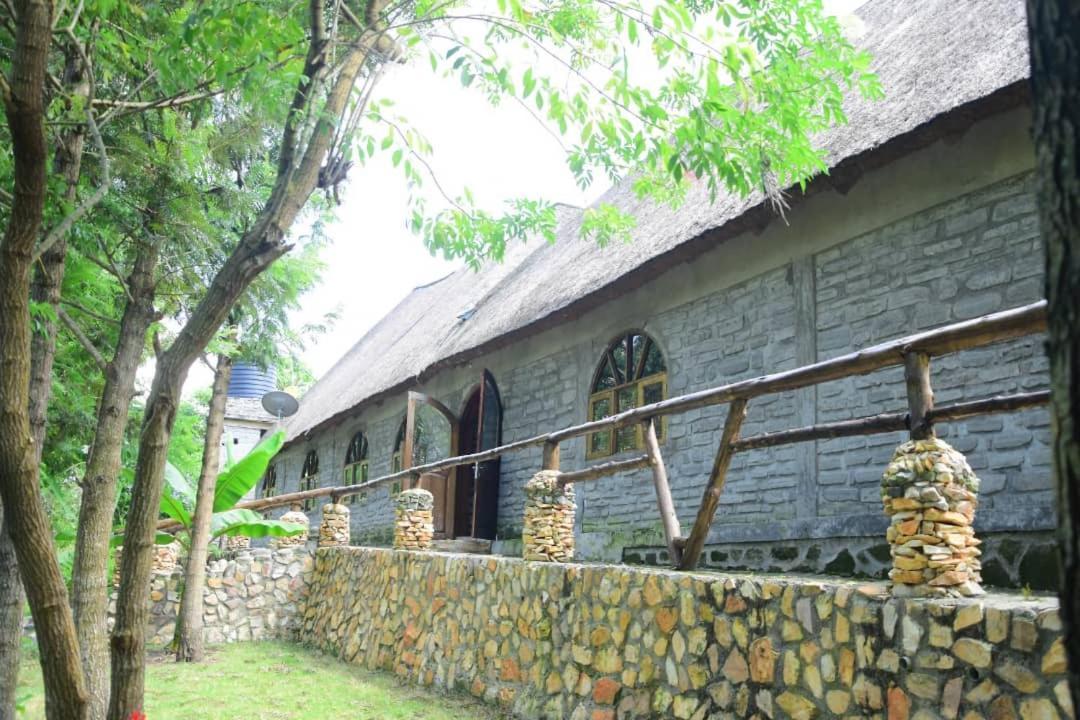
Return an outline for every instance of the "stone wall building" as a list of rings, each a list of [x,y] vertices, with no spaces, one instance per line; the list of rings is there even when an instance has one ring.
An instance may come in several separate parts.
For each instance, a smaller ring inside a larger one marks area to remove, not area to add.
[[[651,205],[618,186],[601,199],[635,213],[634,242],[602,248],[578,238],[581,211],[563,207],[558,242],[515,244],[502,264],[457,273],[415,290],[356,344],[302,400],[300,412],[288,423],[288,443],[274,466],[277,492],[356,482],[401,467],[408,392],[425,393],[417,407],[419,462],[523,439],[633,405],[815,362],[903,335],[1039,300],[1043,260],[1033,194],[1025,12],[1022,0],[935,0],[917,3],[871,0],[858,11],[857,43],[871,52],[887,98],[879,102],[848,98],[849,123],[821,137],[830,171],[791,196],[785,222],[757,198],[722,197],[710,205],[706,188],[695,186],[680,209]],[[710,567],[882,575],[890,564],[880,494],[881,475],[903,433],[798,444],[736,455],[702,561]],[[982,574],[989,585],[1053,586],[1048,414],[1035,410],[940,425],[938,435],[965,454],[982,483],[975,528],[986,543]],[[494,553],[520,553],[525,483],[542,465],[538,448],[427,481],[436,494],[438,535],[491,541]],[[664,541],[648,469],[577,487],[577,549],[583,559],[662,563]],[[902,370],[897,368],[752,401],[744,435],[907,409]],[[1046,387],[1046,363],[1038,336],[936,359],[931,370],[939,404]],[[723,405],[667,417],[661,439],[677,510],[686,528],[697,510],[727,410]],[[354,544],[390,544],[394,516],[389,485],[355,498],[351,515]],[[578,469],[596,460],[640,454],[632,432],[570,441],[562,447],[562,468]]]

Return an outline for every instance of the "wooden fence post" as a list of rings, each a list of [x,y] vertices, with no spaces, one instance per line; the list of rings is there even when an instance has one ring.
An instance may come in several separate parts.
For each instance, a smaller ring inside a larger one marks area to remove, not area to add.
[[[934,406],[933,393],[930,382],[930,356],[925,352],[909,352],[904,354],[904,366],[909,412],[909,427],[911,440],[922,440],[935,437],[933,426],[930,416]]]
[[[671,562],[676,567],[680,565],[682,551],[678,544],[681,538],[681,528],[674,506],[665,465],[660,450],[653,418],[643,423],[643,434],[652,472],[659,510]]]
[[[560,466],[560,447],[558,442],[547,442],[543,445],[542,470],[553,470],[558,471]]]
[[[696,567],[720,499],[727,472],[735,452],[733,444],[738,438],[741,426],[746,417],[748,401],[744,398],[737,398],[731,402],[712,471],[693,527],[684,547],[679,567],[683,570],[690,570]]]

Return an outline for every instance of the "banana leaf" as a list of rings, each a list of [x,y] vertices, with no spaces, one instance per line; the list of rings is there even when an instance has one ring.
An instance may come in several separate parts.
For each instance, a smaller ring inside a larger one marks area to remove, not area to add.
[[[211,525],[211,532],[213,539],[222,536],[242,536],[251,538],[272,537],[283,537],[299,535],[307,528],[302,524],[266,519],[256,512],[241,508],[213,514]]]
[[[216,514],[232,509],[240,499],[250,491],[265,474],[269,463],[281,448],[284,442],[285,435],[283,430],[277,430],[266,437],[245,456],[218,477],[215,492],[213,509]]]
[[[176,536],[168,533],[158,531],[155,535],[155,544],[160,545],[169,545],[177,540]],[[125,537],[123,533],[113,534],[110,540],[110,547],[114,548],[122,545]]]
[[[190,528],[192,520],[190,513],[184,503],[174,495],[170,486],[165,486],[161,500],[160,511],[173,520],[180,523],[186,528]]]
[[[196,495],[196,486],[188,479],[174,466],[167,461],[165,469],[165,475],[166,487],[171,489],[174,497],[182,502],[188,507],[194,507]]]

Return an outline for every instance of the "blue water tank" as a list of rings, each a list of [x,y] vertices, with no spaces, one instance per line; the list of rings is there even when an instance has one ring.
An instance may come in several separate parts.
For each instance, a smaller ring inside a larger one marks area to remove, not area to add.
[[[264,371],[257,366],[249,363],[238,362],[233,365],[231,377],[228,389],[228,396],[238,398],[260,398],[266,393],[277,389],[275,368],[271,367]]]

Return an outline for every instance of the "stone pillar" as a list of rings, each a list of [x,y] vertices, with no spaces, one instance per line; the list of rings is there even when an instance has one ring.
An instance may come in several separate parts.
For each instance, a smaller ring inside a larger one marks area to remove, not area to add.
[[[176,568],[179,563],[180,552],[181,548],[179,542],[174,542],[167,544],[158,544],[154,545],[154,558],[152,568],[154,572],[170,572]]]
[[[335,547],[348,546],[350,541],[350,510],[346,505],[338,503],[332,503],[322,506],[322,521],[320,525],[318,547]]]
[[[892,520],[886,536],[891,548],[893,567],[889,574],[893,582],[892,593],[896,596],[968,596],[982,594],[979,540],[975,537],[972,525],[977,505],[978,479],[962,454],[940,439],[931,438],[906,442],[899,446],[882,478],[882,495],[885,512]]]
[[[238,536],[230,536],[226,538],[226,544],[225,549],[229,551],[240,551],[250,548],[251,542],[249,537],[237,535]]]
[[[118,587],[120,583],[121,565],[123,550],[123,546],[118,545],[113,549],[114,568],[112,582],[115,587]]]
[[[301,525],[305,528],[304,532],[296,536],[275,538],[274,541],[274,546],[278,548],[297,546],[303,547],[307,544],[308,536],[308,530],[310,523],[309,518],[303,513],[299,504],[294,504],[291,508],[289,512],[284,513],[279,519],[282,521],[296,523]]]
[[[433,513],[434,499],[432,493],[425,489],[415,488],[403,491],[396,496],[394,539],[394,548],[404,550],[425,550],[430,548],[433,535]]]
[[[523,534],[523,557],[527,560],[554,562],[568,562],[574,558],[574,526],[576,506],[572,483],[563,485],[559,483],[560,472],[552,470],[541,470],[525,486],[526,500]]]

